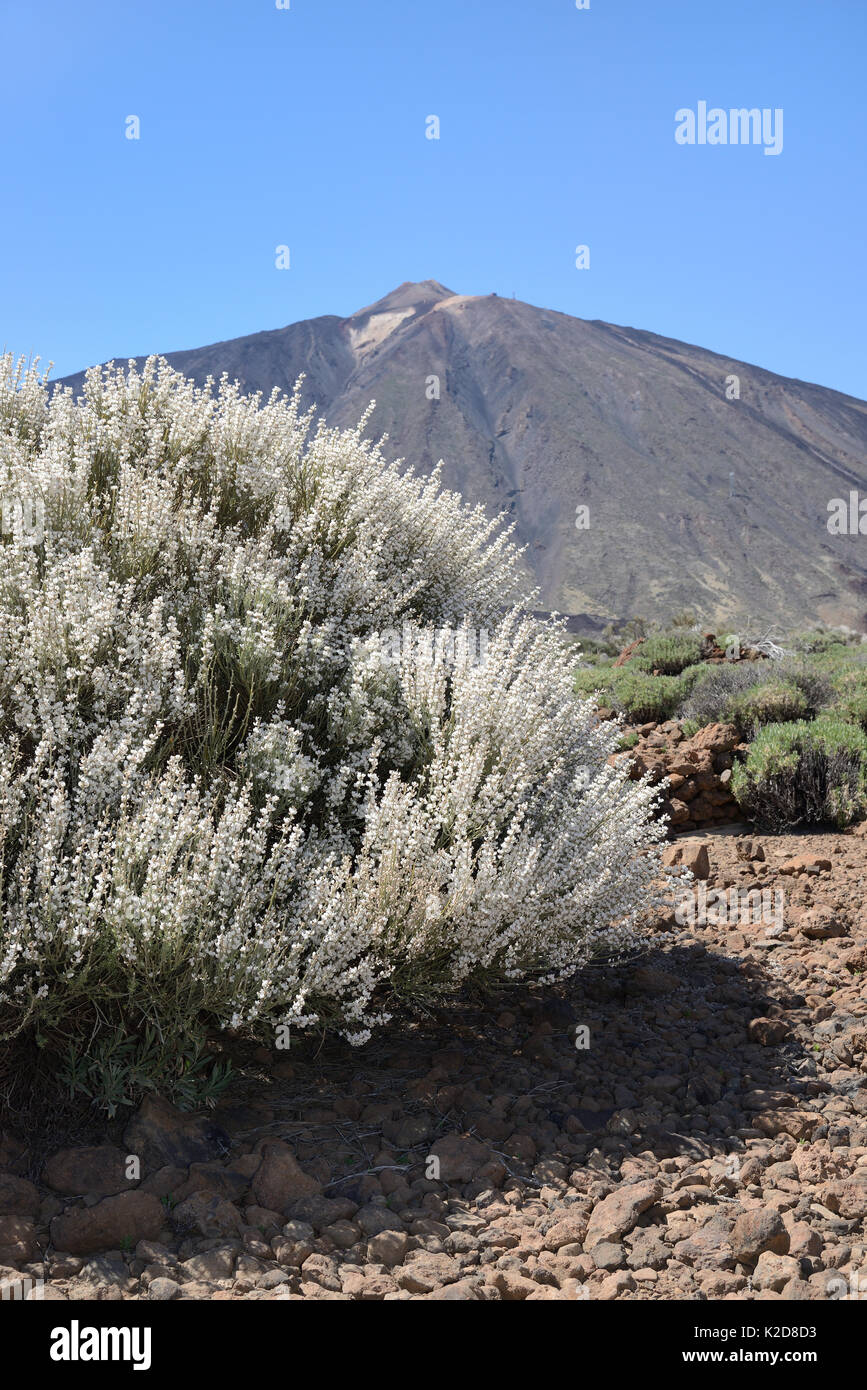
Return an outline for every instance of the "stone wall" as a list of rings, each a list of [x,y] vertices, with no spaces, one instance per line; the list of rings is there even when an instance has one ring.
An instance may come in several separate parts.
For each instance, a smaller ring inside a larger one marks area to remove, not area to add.
[[[734,725],[717,723],[705,727],[689,738],[685,736],[681,720],[671,720],[661,724],[645,724],[631,731],[639,734],[639,741],[634,747],[609,759],[613,763],[626,759],[631,765],[631,776],[636,779],[649,772],[654,782],[669,778],[668,794],[660,812],[667,817],[673,830],[680,832],[743,819],[743,814],[730,791],[732,768],[737,757],[748,749]]]

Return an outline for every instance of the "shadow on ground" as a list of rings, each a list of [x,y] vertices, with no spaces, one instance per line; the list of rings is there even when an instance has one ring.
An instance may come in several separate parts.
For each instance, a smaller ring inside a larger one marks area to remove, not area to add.
[[[244,1067],[216,1114],[235,1140],[249,1143],[269,1135],[290,1141],[302,1166],[310,1167],[330,1191],[358,1200],[352,1184],[383,1171],[404,1172],[409,1183],[424,1175],[426,1157],[437,1138],[454,1131],[479,1139],[503,1165],[503,1181],[536,1187],[586,1165],[616,1174],[624,1158],[650,1150],[658,1160],[682,1154],[697,1158],[743,1151],[745,1138],[756,1135],[756,1113],[785,1101],[789,1110],[808,1105],[816,1067],[804,1045],[793,1039],[776,1046],[761,1046],[748,1037],[748,1025],[757,1015],[792,1022],[807,1015],[803,1000],[759,965],[735,961],[693,945],[651,951],[634,963],[589,969],[565,986],[504,991],[493,1010],[458,1005],[357,1050],[335,1041],[317,1046],[304,1039],[287,1052],[261,1053]],[[484,1179],[463,1189],[466,1196],[491,1184]]]

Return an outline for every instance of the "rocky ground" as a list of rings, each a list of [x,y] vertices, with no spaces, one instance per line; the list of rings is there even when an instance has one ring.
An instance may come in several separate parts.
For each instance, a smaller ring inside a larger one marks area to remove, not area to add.
[[[866,828],[842,834],[760,837],[726,827],[676,839],[668,855],[692,865],[698,877],[686,907],[657,919],[644,956],[615,967],[595,966],[564,988],[510,992],[492,1012],[461,1008],[356,1052],[333,1043],[317,1051],[309,1042],[252,1057],[215,1111],[190,1118],[151,1098],[123,1128],[49,1155],[28,1150],[7,1131],[0,1142],[0,1278],[10,1291],[27,1278],[45,1281],[32,1292],[53,1299],[615,1300],[727,1299],[804,1300],[867,1296],[867,907]],[[765,892],[763,921],[745,904]],[[724,889],[725,906],[709,896]]]

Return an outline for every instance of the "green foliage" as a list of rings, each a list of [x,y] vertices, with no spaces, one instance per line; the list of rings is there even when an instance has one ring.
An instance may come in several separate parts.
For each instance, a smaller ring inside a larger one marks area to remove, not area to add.
[[[96,1108],[114,1117],[120,1107],[136,1104],[143,1090],[153,1089],[168,1097],[182,1110],[213,1104],[232,1079],[231,1063],[215,1062],[207,1050],[203,1034],[165,1041],[149,1026],[142,1036],[129,1036],[125,1027],[118,1027],[113,1033],[98,1035],[85,1055],[72,1041],[58,1070],[59,1081],[71,1099],[85,1097]]]
[[[812,722],[770,723],[759,731],[744,763],[734,765],[731,790],[747,814],[754,820],[773,829],[782,829],[802,823],[832,823],[839,828],[863,816],[867,810],[867,735],[863,730],[832,715],[823,716]]]
[[[705,668],[701,664],[690,666],[676,676],[652,675],[631,661],[621,667],[579,667],[575,674],[575,691],[582,696],[596,694],[598,704],[624,715],[630,722],[638,724],[664,721],[673,715]]]
[[[699,662],[702,645],[701,639],[691,631],[673,634],[663,634],[649,637],[636,653],[632,661],[642,669],[649,672],[657,670],[664,675],[678,675],[686,668]]]
[[[704,677],[708,669],[705,663],[701,662],[686,667],[680,674],[680,683],[683,694],[683,698],[686,698],[689,694]]]
[[[788,639],[787,645],[792,651],[814,655],[845,651],[851,640],[848,634],[836,630],[820,629],[811,629],[794,635]]]
[[[726,720],[735,724],[743,733],[748,734],[760,726],[772,723],[784,723],[806,718],[808,711],[806,696],[793,681],[778,680],[760,684],[731,697],[726,708]]]
[[[848,722],[858,725],[867,730],[867,666],[845,669],[835,674],[833,681],[835,696],[832,708],[837,715]]]
[[[612,659],[619,654],[621,647],[618,642],[610,639],[583,636],[575,640],[579,647],[582,661],[587,662],[597,661],[603,663]]]
[[[810,660],[787,658],[780,661],[762,661],[702,666],[697,679],[678,712],[682,717],[695,722],[699,727],[715,722],[734,722],[745,734],[764,723],[814,717],[834,699],[834,687],[830,679]]]
[[[609,623],[604,630],[604,636],[611,639],[619,650],[633,641],[647,636],[653,625],[641,617],[633,617],[621,623]]]
[[[819,629],[786,638],[782,659],[712,664],[697,660],[702,644],[683,614],[683,624],[674,619],[666,632],[653,632],[624,666],[581,667],[575,677],[576,690],[585,695],[596,692],[598,701],[637,725],[679,717],[687,739],[709,723],[734,723],[744,737],[754,739],[747,761],[734,767],[732,787],[747,814],[772,829],[784,829],[803,822],[829,822],[842,826],[867,814],[867,651],[855,634]],[[628,636],[640,635],[649,625],[633,623]],[[634,734],[622,737],[621,750],[635,746]]]
[[[611,685],[614,672],[607,669],[603,672],[599,667],[583,662],[575,669],[573,678],[575,693],[582,696],[600,694],[600,703],[604,703],[603,695]]]
[[[618,669],[617,675],[611,686],[611,696],[614,709],[622,713],[633,723],[661,722],[671,717],[682,697],[683,686],[677,676],[653,676],[629,665]]]
[[[867,730],[867,691],[854,692],[847,697],[835,703],[833,711],[847,722]]]

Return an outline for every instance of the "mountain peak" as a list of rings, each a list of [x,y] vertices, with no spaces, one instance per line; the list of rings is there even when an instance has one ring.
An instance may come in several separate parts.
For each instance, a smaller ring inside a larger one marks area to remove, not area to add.
[[[827,531],[828,502],[867,486],[867,403],[782,377],[673,339],[486,295],[455,294],[438,281],[405,282],[348,318],[329,315],[208,347],[169,354],[169,363],[200,383],[225,373],[249,392],[291,391],[303,372],[302,405],[320,407],[331,425],[352,427],[373,398],[377,403],[370,427],[377,437],[388,435],[387,456],[408,458],[422,475],[443,459],[442,484],[494,514],[506,511],[542,593],[539,606],[581,616],[587,627],[626,617],[663,618],[689,608],[716,631],[741,632],[759,619],[788,628],[824,622],[867,630],[867,565],[856,534],[833,536]],[[735,377],[745,404],[729,402],[725,385]],[[81,376],[60,383],[81,391]]]
[[[435,279],[421,282],[404,282],[380,300],[358,311],[345,320],[351,348],[357,360],[362,360],[378,348],[406,321],[419,318],[443,301],[454,298],[454,293]]]
[[[370,305],[366,306],[350,316],[350,321],[363,320],[375,314],[405,311],[419,313],[425,312],[441,300],[453,297],[455,292],[432,278],[421,282],[404,282],[382,298]]]

